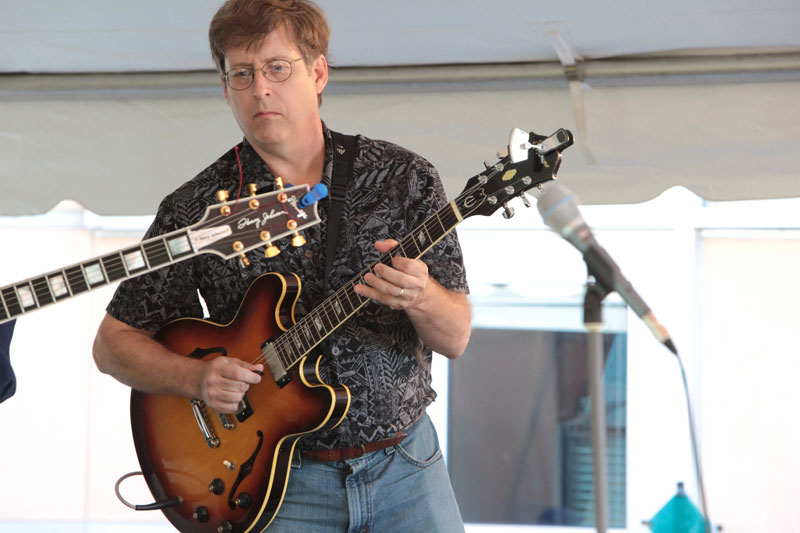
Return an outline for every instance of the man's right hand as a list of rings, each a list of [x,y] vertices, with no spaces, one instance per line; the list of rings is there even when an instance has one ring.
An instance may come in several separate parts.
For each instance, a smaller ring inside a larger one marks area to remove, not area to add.
[[[211,408],[222,413],[233,413],[237,411],[239,404],[250,385],[260,383],[261,379],[259,373],[263,373],[263,364],[251,364],[235,358],[219,356],[205,363],[201,373],[201,382],[200,386],[203,401]]]

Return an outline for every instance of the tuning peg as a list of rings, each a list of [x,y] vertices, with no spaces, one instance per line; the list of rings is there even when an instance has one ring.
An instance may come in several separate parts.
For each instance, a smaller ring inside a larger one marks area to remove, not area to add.
[[[271,238],[271,234],[265,230],[260,233],[260,237],[262,241],[266,241],[268,245],[265,251],[265,255],[268,259],[276,256],[280,254],[280,249],[272,243]]]
[[[243,267],[249,267],[250,263],[248,259],[244,253],[241,253],[239,258],[240,262]],[[239,252],[243,250],[245,245],[240,241],[236,241],[233,245],[233,251]]]
[[[292,245],[295,247],[300,247],[306,244],[307,240],[303,236],[298,233],[295,233],[293,238],[292,241]]]
[[[520,193],[520,197],[522,201],[526,208],[530,208],[531,207],[531,203],[524,191]]]
[[[288,199],[288,195],[285,193],[280,193],[277,197],[278,201],[282,203],[286,203]],[[279,190],[283,190],[284,188],[284,183],[282,178],[280,177],[276,177],[276,185]]]
[[[221,202],[225,202],[229,199],[229,194],[227,190],[219,190],[216,194],[217,199]],[[225,205],[220,208],[220,213],[224,216],[230,215],[231,211],[230,206]]]
[[[256,196],[257,185],[254,183],[247,184],[247,189],[251,197]],[[260,207],[260,203],[257,199],[253,198],[248,202],[249,207],[254,210],[256,210]]]
[[[507,202],[503,204],[503,216],[505,219],[509,219],[513,217],[515,213],[515,212],[514,208],[509,206]]]

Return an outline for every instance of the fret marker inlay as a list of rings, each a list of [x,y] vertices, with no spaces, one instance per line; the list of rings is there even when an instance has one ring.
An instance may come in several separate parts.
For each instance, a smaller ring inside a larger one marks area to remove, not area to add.
[[[96,285],[105,282],[105,278],[101,267],[98,262],[93,264],[87,265],[86,264],[85,269],[86,276],[91,286],[92,285]]]
[[[138,250],[134,250],[124,254],[124,258],[128,271],[134,271],[146,268],[146,264],[143,257],[142,253]]]
[[[20,302],[25,309],[33,307],[36,307],[36,302],[31,291],[30,287],[26,286],[17,287],[17,292],[19,296]]]
[[[62,275],[59,274],[49,277],[50,286],[54,296],[59,297],[67,295],[68,291],[65,280]]]

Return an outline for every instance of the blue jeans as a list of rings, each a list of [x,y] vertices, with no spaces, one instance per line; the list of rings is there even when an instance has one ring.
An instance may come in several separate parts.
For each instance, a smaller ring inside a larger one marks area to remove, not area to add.
[[[359,532],[464,532],[464,527],[433,424],[426,414],[407,430],[408,436],[400,444],[347,461],[319,462],[301,458],[299,453],[295,453],[287,489],[283,502],[267,532]]]

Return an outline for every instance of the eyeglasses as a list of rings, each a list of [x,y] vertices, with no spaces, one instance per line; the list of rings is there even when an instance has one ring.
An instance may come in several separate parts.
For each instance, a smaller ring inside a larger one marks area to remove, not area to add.
[[[289,78],[292,72],[292,64],[303,59],[299,58],[291,60],[278,59],[265,63],[260,69],[268,80],[275,82],[282,82]],[[255,77],[255,70],[250,67],[237,67],[229,71],[222,75],[229,87],[234,90],[244,90],[249,88],[253,84]]]

